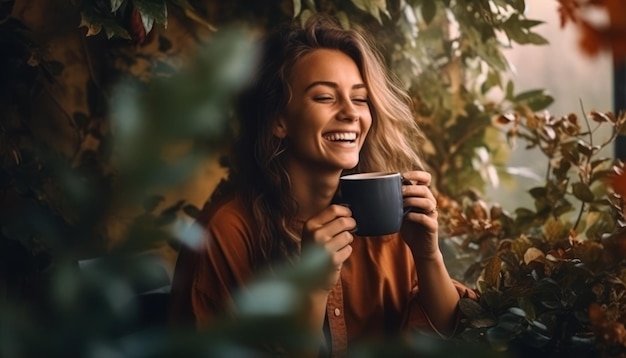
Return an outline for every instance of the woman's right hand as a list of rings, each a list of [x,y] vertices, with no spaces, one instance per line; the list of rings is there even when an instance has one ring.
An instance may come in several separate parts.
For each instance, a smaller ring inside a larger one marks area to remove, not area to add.
[[[313,244],[324,249],[329,256],[332,267],[329,271],[328,276],[322,281],[324,287],[319,287],[326,291],[330,291],[334,286],[339,278],[341,269],[343,264],[348,258],[352,251],[351,244],[353,240],[353,236],[350,231],[356,227],[356,223],[352,216],[351,210],[347,207],[339,205],[331,205],[305,222],[302,234],[302,239],[303,251],[309,245]]]

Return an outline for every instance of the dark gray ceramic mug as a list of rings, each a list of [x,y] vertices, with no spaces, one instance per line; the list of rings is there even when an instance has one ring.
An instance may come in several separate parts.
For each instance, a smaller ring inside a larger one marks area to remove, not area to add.
[[[379,236],[399,232],[405,211],[403,207],[402,180],[400,173],[372,172],[347,175],[340,178],[338,203],[349,207],[357,224],[356,234],[360,236]]]

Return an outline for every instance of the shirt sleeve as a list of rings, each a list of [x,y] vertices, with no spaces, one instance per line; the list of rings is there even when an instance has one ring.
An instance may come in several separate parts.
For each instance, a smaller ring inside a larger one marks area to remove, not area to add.
[[[455,335],[458,332],[462,318],[462,314],[460,309],[457,304],[456,313],[455,324],[452,335],[448,336],[438,331],[426,313],[419,299],[419,296],[416,291],[409,303],[403,326],[405,332],[416,331],[430,331],[435,333],[442,338],[448,338]],[[460,298],[468,298],[478,300],[478,295],[476,291],[469,288],[458,281],[453,279],[452,281]]]

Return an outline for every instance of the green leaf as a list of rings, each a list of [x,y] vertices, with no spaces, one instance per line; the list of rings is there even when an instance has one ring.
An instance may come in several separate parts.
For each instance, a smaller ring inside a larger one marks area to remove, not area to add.
[[[470,319],[469,322],[470,326],[474,328],[486,328],[491,327],[497,324],[497,322],[494,318],[490,317],[479,317],[481,318]]]
[[[612,160],[612,158],[604,157],[606,158],[601,158],[594,160],[590,163],[592,169],[594,169],[600,165],[608,162]]]
[[[484,278],[486,283],[495,288],[499,287],[500,273],[502,261],[499,256],[493,256],[487,263],[484,273]]]
[[[192,218],[197,219],[200,214],[200,209],[195,206],[191,204],[184,206],[182,210],[184,211],[183,212]]]
[[[515,223],[519,226],[524,226],[530,224],[535,218],[536,213],[533,211],[529,209],[525,208],[518,208],[516,209],[515,210]]]
[[[146,32],[146,34],[150,33],[153,27],[154,23],[154,17],[152,17],[140,11],[141,18],[143,26]]]
[[[178,211],[181,209],[185,201],[180,199],[179,201],[163,210],[157,219],[156,224],[158,226],[164,226],[173,223],[177,218]]]
[[[529,319],[533,320],[536,316],[535,309],[534,305],[531,299],[527,297],[521,297],[518,302],[519,306],[525,313],[528,318]]]
[[[421,5],[421,10],[422,16],[426,24],[430,24],[435,17],[437,13],[437,5],[435,1],[426,1]]]
[[[115,19],[111,18],[106,18],[98,16],[94,16],[93,13],[83,12],[81,15],[81,20],[80,27],[86,27],[88,30],[86,36],[93,36],[99,34],[103,29],[108,39],[115,37],[126,39],[130,39],[130,36],[125,28],[122,27]]]
[[[536,90],[531,90],[523,92],[515,96],[514,99],[516,102],[527,101],[539,96],[541,96],[545,93],[543,89],[534,89]]]
[[[525,33],[524,29],[520,24],[519,18],[520,14],[514,13],[502,24],[502,28],[511,40],[520,43],[524,43],[524,37]]]
[[[110,0],[111,12],[116,12],[120,7],[125,0]]]
[[[514,100],[514,84],[510,79],[507,83],[506,88],[506,99],[510,100]]]
[[[499,72],[491,70],[489,70],[487,74],[487,77],[485,81],[482,86],[482,90],[484,94],[485,93],[490,89],[494,87],[500,87],[501,85],[501,81]]]
[[[474,318],[483,317],[489,314],[477,301],[467,298],[462,298],[459,302],[459,308],[464,315],[469,318]]]
[[[615,174],[616,174],[614,170],[597,170],[595,171],[594,171],[590,180],[592,183],[598,180],[607,179],[609,179],[615,176]]]
[[[205,17],[190,7],[189,9],[185,9],[185,15],[190,19],[201,25],[210,31],[215,32],[219,29],[211,23],[206,20]]]
[[[553,210],[553,214],[557,217],[559,217],[565,214],[574,210],[574,208],[571,204],[567,203],[566,204],[558,205],[555,206]]]
[[[540,35],[529,30],[530,28],[542,23],[541,21],[529,20],[523,19],[519,13],[514,13],[502,24],[502,28],[505,32],[511,41],[521,44],[528,44],[543,45],[549,43],[546,39]]]
[[[572,188],[574,196],[584,202],[593,202],[595,198],[594,194],[593,193],[587,185],[581,182],[577,182],[572,184]]]
[[[536,20],[523,19],[519,21],[519,22],[522,27],[529,29],[538,25],[545,23],[544,21]]]
[[[161,24],[167,27],[167,6],[165,0],[132,0],[137,9],[141,13],[142,22],[147,33],[151,32],[154,22]]]
[[[489,328],[486,333],[486,337],[492,348],[496,351],[503,351],[508,349],[508,342],[515,338],[508,329],[503,329],[500,325]]]
[[[542,36],[536,33],[531,32],[526,35],[526,42],[524,43],[528,43],[536,45],[544,45],[549,44],[548,40]]]
[[[511,250],[516,256],[516,261],[521,261],[524,256],[524,254],[529,248],[534,247],[532,243],[527,237],[523,236],[515,239],[511,242]]]
[[[302,8],[302,5],[301,0],[292,0],[293,8],[293,18],[297,17],[300,13]]]
[[[536,188],[531,188],[529,191],[530,195],[535,199],[543,198],[547,195],[547,191],[545,187],[534,187]]]
[[[126,29],[121,26],[114,20],[106,20],[101,23],[102,28],[103,28],[108,39],[112,38],[117,37],[129,40],[132,39]]]
[[[391,17],[387,9],[386,0],[351,0],[354,5],[359,9],[368,13],[374,17],[382,25],[382,20],[380,14],[381,12],[389,18]]]
[[[496,40],[492,38],[486,41],[479,35],[477,41],[472,44],[474,50],[480,58],[484,60],[488,65],[499,71],[506,71],[509,66],[508,62],[499,49],[496,43]]]
[[[516,11],[520,13],[524,13],[526,8],[525,5],[525,0],[510,0],[509,3]]]
[[[596,152],[600,149],[600,148],[596,146],[592,146],[584,140],[580,139],[577,143],[577,148],[579,152],[588,157],[590,157]]]
[[[506,9],[508,5],[508,1],[506,0],[493,0],[493,3],[497,6],[501,8],[502,8]]]
[[[519,103],[525,103],[531,110],[535,111],[539,111],[544,109],[554,102],[554,98],[552,96],[545,94],[545,90],[541,89],[536,89],[523,92],[517,95],[513,99],[513,101]]]
[[[160,203],[166,199],[161,195],[152,195],[150,196],[144,200],[143,205],[145,211],[149,213],[153,212]]]

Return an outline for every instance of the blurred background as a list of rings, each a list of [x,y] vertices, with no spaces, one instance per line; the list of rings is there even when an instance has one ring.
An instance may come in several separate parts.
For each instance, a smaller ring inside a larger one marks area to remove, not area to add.
[[[504,54],[513,66],[512,79],[520,90],[544,89],[556,99],[546,110],[557,116],[566,115],[573,112],[579,114],[589,110],[606,111],[614,111],[614,76],[618,76],[611,53],[607,52],[591,55],[581,50],[581,30],[574,26],[561,26],[561,21],[558,1],[526,0],[526,13],[529,18],[544,21],[536,30],[551,43],[547,46],[518,46],[505,50]],[[532,207],[532,198],[524,193],[542,181],[546,170],[545,162],[539,159],[540,155],[535,151],[527,151],[522,146],[512,151],[507,165],[516,168],[529,168],[535,176],[525,172],[501,183],[495,188],[492,184],[487,191],[490,199],[501,203],[508,211],[520,206]],[[587,14],[596,21],[603,22],[608,20],[608,14],[599,11]],[[608,127],[594,133],[598,141],[608,138],[611,133]],[[613,156],[616,150],[610,146],[603,150],[604,156]]]

